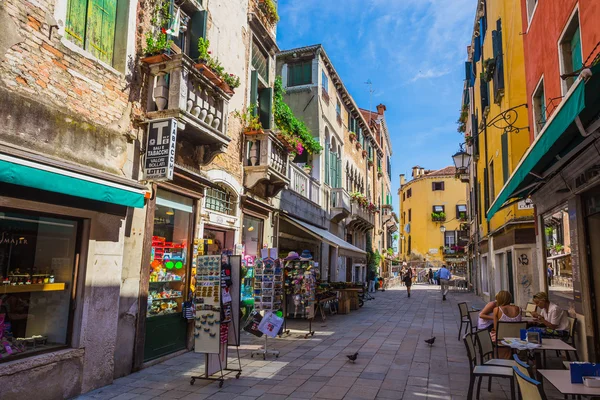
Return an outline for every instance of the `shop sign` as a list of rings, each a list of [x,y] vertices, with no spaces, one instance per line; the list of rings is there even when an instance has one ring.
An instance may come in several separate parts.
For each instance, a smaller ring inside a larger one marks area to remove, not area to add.
[[[534,205],[532,201],[528,199],[526,199],[518,202],[518,210],[524,210],[533,209],[534,207]]]
[[[147,140],[145,152],[144,170],[143,172],[144,180],[151,181],[157,181],[172,180],[175,163],[176,140],[177,134],[177,121],[173,118],[168,119],[156,120],[150,121],[148,125]]]

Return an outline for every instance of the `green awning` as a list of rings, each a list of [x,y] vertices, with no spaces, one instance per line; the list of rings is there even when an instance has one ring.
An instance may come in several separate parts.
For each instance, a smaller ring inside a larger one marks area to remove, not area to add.
[[[578,79],[574,88],[552,116],[547,122],[544,128],[525,154],[505,185],[487,212],[488,222],[502,208],[514,202],[527,197],[537,187],[536,183],[541,182],[540,177],[560,159],[567,155],[585,139],[580,133],[575,121],[578,116],[585,126],[598,117],[600,102],[600,64],[592,67],[593,76],[586,82]]]
[[[0,182],[23,186],[109,203],[130,207],[144,208],[144,196],[146,191],[133,182],[136,187],[114,182],[43,164],[37,163],[27,160],[2,154],[0,154]]]

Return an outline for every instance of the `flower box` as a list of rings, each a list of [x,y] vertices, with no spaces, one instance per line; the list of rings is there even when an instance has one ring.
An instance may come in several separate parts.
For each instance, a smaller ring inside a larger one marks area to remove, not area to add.
[[[350,133],[349,136],[351,142],[353,142],[356,138],[356,134],[354,133]]]
[[[264,131],[262,130],[245,130],[244,133],[246,135],[255,135],[264,134]]]
[[[372,165],[374,165],[372,160],[369,160],[368,163],[368,167],[370,168],[374,166]]]
[[[367,152],[368,151],[364,150],[362,152],[362,157],[365,158],[366,158],[367,154]]]
[[[380,178],[384,175],[383,174],[382,172],[378,172],[377,176],[379,177],[377,178]]]
[[[161,54],[146,56],[140,59],[140,61],[146,64],[154,64],[166,61],[170,59],[171,57],[165,53],[161,53]]]
[[[358,141],[356,144],[356,149],[359,150],[361,149],[361,145]]]

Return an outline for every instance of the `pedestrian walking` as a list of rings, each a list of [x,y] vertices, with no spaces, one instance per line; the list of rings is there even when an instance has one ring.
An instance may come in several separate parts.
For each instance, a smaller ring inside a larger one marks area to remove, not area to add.
[[[434,284],[434,274],[432,269],[430,268],[429,267],[428,276],[428,283],[430,284]]]
[[[412,267],[411,273],[412,273],[411,275],[412,279],[412,283],[416,283],[417,281],[417,272],[416,267]]]
[[[554,271],[553,270],[551,264],[548,264],[547,271],[547,275],[548,287],[552,286],[553,280]]]
[[[403,273],[402,280],[406,286],[408,298],[410,298],[411,292],[412,281],[413,277],[412,270],[411,268],[406,268]]]
[[[368,292],[370,293],[374,293],[375,291],[375,274],[373,271],[369,271],[368,276]]]
[[[446,297],[448,293],[449,289],[449,280],[450,280],[452,276],[450,272],[446,267],[447,266],[443,265],[439,271],[439,277],[441,285],[441,289],[443,297],[443,301],[446,301]]]

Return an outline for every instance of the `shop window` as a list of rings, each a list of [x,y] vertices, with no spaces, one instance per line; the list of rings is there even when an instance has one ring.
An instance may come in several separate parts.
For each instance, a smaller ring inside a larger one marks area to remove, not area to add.
[[[69,327],[71,323],[71,299],[73,288],[75,259],[78,252],[78,222],[67,218],[24,214],[2,211],[0,217],[0,341],[0,362],[7,361],[56,348],[69,346],[71,338]]]
[[[115,40],[115,32],[118,0],[106,0],[102,1],[86,0],[68,0],[65,32],[68,39],[101,60],[112,65]]]
[[[308,61],[300,62],[288,65],[288,82],[287,86],[297,86],[302,85],[311,84],[312,80],[312,61],[310,60]]]
[[[441,182],[432,182],[432,190],[435,191],[444,191],[444,183],[443,181]]]
[[[576,78],[576,71],[579,71],[583,67],[582,56],[581,37],[580,32],[578,11],[575,13],[567,25],[562,37],[559,42],[559,49],[561,68],[561,75],[573,75],[571,76],[566,76],[562,81],[562,88],[563,96],[567,92],[574,83]]]
[[[236,211],[236,196],[226,189],[222,187],[218,188],[213,187],[207,189],[206,194],[206,200],[205,207],[210,210],[218,212],[229,215],[235,215]]]
[[[534,128],[534,132],[535,136],[539,135],[543,129],[545,125],[546,121],[546,103],[544,89],[544,82],[542,77],[536,89],[532,98],[533,110]]]
[[[264,225],[264,220],[248,215],[244,215],[243,220],[242,242],[244,254],[245,265],[252,266],[262,247],[262,241]]]

